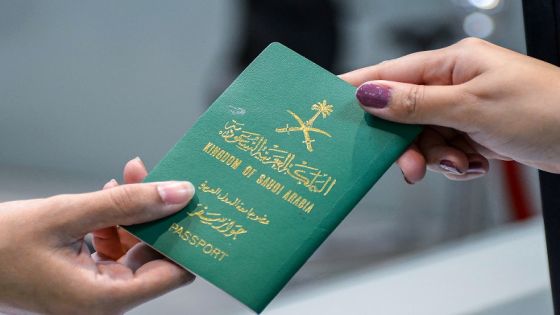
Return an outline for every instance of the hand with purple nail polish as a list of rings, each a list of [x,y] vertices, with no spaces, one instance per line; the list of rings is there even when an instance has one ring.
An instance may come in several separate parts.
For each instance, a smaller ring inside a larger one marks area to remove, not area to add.
[[[0,312],[13,313],[90,314],[120,314],[133,307],[192,281],[194,276],[168,260],[118,227],[155,220],[170,215],[185,207],[194,194],[194,188],[190,182],[165,182],[139,184],[147,174],[142,161],[137,158],[127,163],[124,172],[124,185],[119,186],[115,179],[108,182],[102,191],[73,195],[60,195],[48,198],[0,203]],[[84,240],[85,234],[93,233],[93,241],[96,252],[91,254]]]
[[[384,119],[404,123],[425,125],[425,129],[414,143],[400,158],[397,162],[408,182],[415,183],[423,178],[427,168],[442,173],[450,179],[465,180],[480,177],[489,171],[488,159],[511,160],[549,172],[560,173],[560,68],[478,39],[469,38],[442,49],[416,53],[344,74],[339,77],[358,87],[355,95],[365,111]]]

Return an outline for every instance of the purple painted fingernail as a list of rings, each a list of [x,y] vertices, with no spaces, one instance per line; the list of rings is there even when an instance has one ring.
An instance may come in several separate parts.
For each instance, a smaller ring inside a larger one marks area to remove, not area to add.
[[[360,103],[365,106],[375,108],[383,108],[387,106],[389,102],[390,98],[390,90],[383,86],[377,84],[371,83],[365,83],[358,87],[356,92],[356,96]]]
[[[455,165],[452,161],[446,160],[441,160],[439,164],[440,168],[445,171],[451,174],[458,175],[463,175],[463,171],[462,173]]]
[[[482,174],[486,173],[486,171],[483,166],[483,163],[479,161],[473,161],[469,162],[469,167],[467,171],[467,173],[476,174]]]

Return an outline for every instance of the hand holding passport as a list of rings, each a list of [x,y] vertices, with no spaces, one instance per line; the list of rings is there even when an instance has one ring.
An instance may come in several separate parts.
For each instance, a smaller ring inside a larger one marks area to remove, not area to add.
[[[327,71],[280,44],[274,43],[264,50],[231,85],[152,171],[145,181],[189,180],[196,188],[196,195],[184,210],[157,221],[124,228],[179,265],[214,284],[257,312],[261,312],[364,195],[408,146],[421,130],[418,126],[397,124],[374,118],[360,109],[355,98],[355,88]]]

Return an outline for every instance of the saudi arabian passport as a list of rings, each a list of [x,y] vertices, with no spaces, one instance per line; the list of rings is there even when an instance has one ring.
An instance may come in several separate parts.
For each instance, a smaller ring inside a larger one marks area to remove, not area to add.
[[[185,209],[167,218],[125,228],[130,232],[183,267],[217,286],[257,312],[261,312],[382,175],[403,152],[420,131],[420,127],[391,123],[365,114],[357,102],[354,87],[281,44],[273,43],[266,48],[240,75],[150,173],[145,181],[189,180],[196,188],[195,197]]]

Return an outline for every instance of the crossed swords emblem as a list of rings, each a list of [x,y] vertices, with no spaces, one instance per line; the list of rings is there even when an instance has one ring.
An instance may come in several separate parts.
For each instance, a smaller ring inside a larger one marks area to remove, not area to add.
[[[301,142],[305,143],[306,147],[309,152],[313,152],[313,148],[312,143],[316,141],[310,137],[310,133],[313,132],[317,133],[322,134],[328,137],[332,137],[331,134],[319,128],[313,127],[316,119],[320,116],[322,116],[324,120],[328,116],[333,112],[333,105],[327,104],[326,100],[322,101],[312,105],[311,110],[317,111],[314,115],[305,122],[296,114],[288,109],[287,111],[297,122],[300,126],[290,126],[287,123],[285,127],[274,129],[278,133],[287,133],[288,135],[292,132],[302,132],[304,136],[304,140]]]

